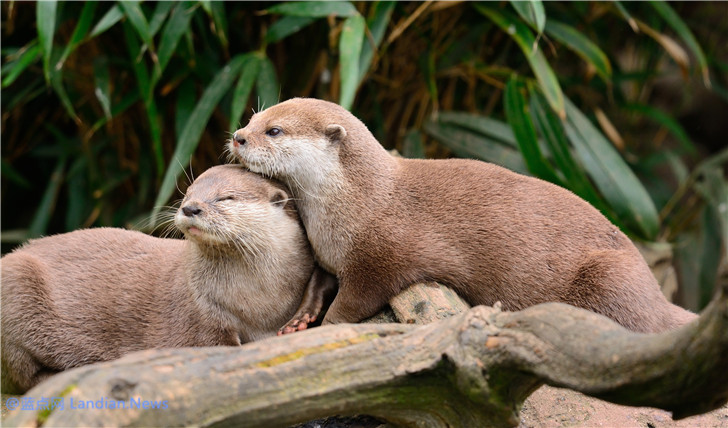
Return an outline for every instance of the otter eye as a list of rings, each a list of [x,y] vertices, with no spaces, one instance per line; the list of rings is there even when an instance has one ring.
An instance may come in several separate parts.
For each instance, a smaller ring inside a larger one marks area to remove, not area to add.
[[[232,200],[235,200],[235,197],[231,195],[226,196],[222,197],[216,199],[217,202]]]
[[[265,133],[269,136],[273,136],[272,137],[279,135],[282,131],[278,128],[275,127],[270,129]]]

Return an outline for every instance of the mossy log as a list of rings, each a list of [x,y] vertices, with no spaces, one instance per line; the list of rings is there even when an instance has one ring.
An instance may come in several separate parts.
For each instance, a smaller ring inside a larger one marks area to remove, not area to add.
[[[542,384],[568,388],[615,403],[662,408],[681,418],[719,408],[728,398],[728,289],[720,292],[698,320],[673,332],[651,335],[633,333],[594,313],[558,303],[541,304],[519,312],[503,312],[496,308],[480,306],[427,325],[397,324],[369,324],[328,326],[232,348],[226,347],[142,351],[115,361],[88,366],[61,373],[28,392],[28,397],[64,397],[64,410],[40,411],[17,410],[4,422],[5,426],[193,425],[282,426],[332,415],[370,414],[399,426],[509,426],[518,424],[518,411],[525,398]],[[412,290],[425,294],[407,303],[392,301],[392,306],[412,309],[411,319],[439,307],[441,299],[450,299],[452,295],[429,297],[436,288],[423,286]],[[71,408],[86,400],[166,402],[166,408]]]

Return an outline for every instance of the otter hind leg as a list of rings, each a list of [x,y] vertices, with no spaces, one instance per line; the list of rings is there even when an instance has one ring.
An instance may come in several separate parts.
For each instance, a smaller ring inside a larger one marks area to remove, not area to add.
[[[637,249],[595,251],[588,254],[578,268],[570,286],[569,301],[565,302],[605,315],[630,330],[647,333],[665,331],[679,326],[695,318],[695,315],[667,301],[661,292],[658,284]]]

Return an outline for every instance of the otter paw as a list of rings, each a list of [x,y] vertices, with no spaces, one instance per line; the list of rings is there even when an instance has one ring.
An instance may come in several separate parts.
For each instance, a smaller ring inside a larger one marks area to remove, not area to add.
[[[316,316],[305,313],[299,318],[295,318],[291,320],[284,326],[278,331],[278,336],[288,334],[307,329],[309,324],[316,320]]]

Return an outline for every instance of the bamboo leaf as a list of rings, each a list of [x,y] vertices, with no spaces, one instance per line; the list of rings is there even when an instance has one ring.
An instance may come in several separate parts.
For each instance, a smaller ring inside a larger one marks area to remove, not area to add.
[[[534,29],[540,34],[544,31],[544,27],[546,23],[546,17],[544,7],[540,0],[528,0],[522,1],[512,1],[510,2],[512,6],[521,17]]]
[[[725,178],[724,172],[721,167],[714,167],[703,170],[703,181],[695,184],[696,188],[703,197],[708,203],[709,207],[713,210],[716,218],[720,226],[720,233],[718,233],[722,238],[723,247],[728,249],[728,183]]]
[[[265,37],[266,43],[271,43],[279,41],[290,35],[299,31],[317,20],[315,17],[295,16],[283,16],[274,23],[268,30]]]
[[[72,103],[62,83],[62,74],[60,70],[51,70],[50,82],[51,86],[54,90],[58,96],[61,101],[64,108],[68,114],[72,119],[78,123],[80,121],[76,113]]]
[[[659,224],[657,211],[651,198],[640,181],[615,149],[589,120],[567,98],[565,104],[567,116],[565,128],[568,137],[587,172],[591,177],[602,194],[619,218],[643,237],[649,239],[654,239],[658,231]]]
[[[424,146],[421,135],[419,130],[410,130],[406,135],[403,144],[402,151],[402,155],[407,158],[425,159]]]
[[[156,219],[160,209],[169,199],[176,188],[176,181],[178,176],[189,162],[192,154],[198,145],[201,136],[215,108],[225,94],[229,92],[245,61],[245,55],[238,55],[219,71],[204,91],[200,100],[195,107],[184,128],[177,139],[173,156],[167,169],[155,203],[152,218]]]
[[[678,141],[687,154],[694,155],[697,153],[697,149],[685,130],[677,120],[663,111],[655,107],[641,104],[628,104],[622,107],[629,111],[635,112],[645,116],[651,119],[669,131]]]
[[[160,177],[164,170],[164,161],[161,137],[161,127],[158,113],[156,105],[153,95],[153,88],[148,71],[140,56],[141,48],[136,37],[134,35],[133,25],[126,20],[123,24],[124,33],[126,42],[129,52],[133,70],[135,75],[140,97],[144,103],[149,125],[149,131],[156,162],[155,166]]]
[[[22,73],[29,66],[37,61],[41,54],[41,48],[36,38],[23,48],[22,47],[22,52],[18,58],[10,67],[8,72],[3,72],[4,76],[2,82],[2,88],[5,88],[11,85]]]
[[[547,102],[539,91],[532,90],[530,98],[530,113],[537,128],[544,139],[556,166],[563,175],[566,181],[566,187],[601,211],[614,222],[618,221],[609,208],[602,200],[581,166],[574,160],[562,123],[549,107]]]
[[[504,93],[504,106],[506,115],[508,122],[512,129],[518,143],[518,146],[528,167],[529,171],[539,178],[561,185],[562,181],[558,177],[551,166],[542,154],[539,147],[537,135],[533,124],[527,111],[524,91],[525,87],[519,83],[516,77],[512,75],[507,84]]]
[[[505,144],[513,148],[517,148],[518,144],[512,129],[508,124],[491,118],[467,113],[447,111],[440,113],[438,119],[440,123],[449,124],[453,124],[496,140],[501,144]]]
[[[529,28],[520,20],[505,11],[499,11],[486,7],[481,4],[475,4],[476,9],[493,21],[504,31],[512,37],[524,53],[551,107],[561,118],[565,117],[564,104],[564,97],[557,78],[553,71],[546,60],[541,50],[534,50],[535,43],[535,39]]]
[[[107,30],[118,22],[124,17],[124,13],[123,13],[118,5],[114,5],[99,21],[91,32],[89,37],[93,38],[99,35]]]
[[[655,30],[641,21],[636,20],[638,28],[645,34],[652,38],[663,47],[668,54],[681,69],[684,78],[687,79],[689,75],[690,59],[683,47],[670,37]]]
[[[288,2],[275,5],[265,10],[269,13],[296,16],[300,16],[320,18],[329,16],[350,17],[357,15],[358,13],[356,9],[350,2],[342,1],[303,1],[301,2]]]
[[[705,54],[689,28],[676,12],[671,8],[667,2],[651,0],[649,3],[656,11],[679,36],[684,41],[695,56],[698,62],[700,72],[701,72],[705,86],[709,88],[711,87],[708,64]]]
[[[159,78],[166,67],[174,52],[181,38],[185,32],[189,30],[191,18],[194,12],[195,6],[192,2],[181,2],[176,5],[165,25],[162,34],[157,54],[159,62]]]
[[[253,85],[259,73],[261,63],[260,58],[254,55],[247,55],[248,58],[242,68],[242,72],[233,93],[230,117],[230,134],[236,131],[241,125],[240,121],[242,118],[243,112],[248,102]]]
[[[621,1],[614,1],[613,3],[619,12],[628,23],[634,32],[637,33],[639,29],[635,20],[627,10],[624,6]]]
[[[598,75],[607,83],[611,83],[612,72],[612,68],[608,58],[604,52],[595,44],[575,28],[559,22],[549,20],[546,25],[545,29],[546,33],[563,44],[578,55],[587,62],[593,65],[596,70]]]
[[[42,54],[44,75],[47,83],[50,83],[51,77],[51,71],[50,62],[53,49],[53,39],[55,30],[57,3],[55,0],[43,1],[36,3],[36,22],[38,34],[38,38],[40,45]]]
[[[28,231],[28,238],[39,237],[46,233],[49,222],[54,210],[59,191],[64,180],[64,173],[67,161],[65,156],[61,156],[59,159],[47,185],[46,189],[43,195],[39,206],[36,211]]]
[[[195,83],[189,79],[185,79],[180,85],[176,92],[177,96],[176,104],[175,123],[175,136],[179,139],[183,132],[195,107],[196,99]]]
[[[359,84],[363,80],[371,65],[375,51],[382,41],[393,10],[396,2],[392,1],[378,1],[372,7],[371,17],[367,21],[367,26],[370,30],[373,40],[365,39],[362,48],[359,64]]]
[[[154,37],[161,28],[164,23],[166,18],[170,11],[175,5],[179,6],[179,2],[173,1],[163,1],[157,3],[155,9],[149,22],[150,35]]]
[[[214,26],[215,33],[224,49],[228,47],[229,43],[227,38],[228,28],[227,19],[225,9],[225,2],[219,1],[213,1],[211,4],[212,17]]]
[[[134,28],[141,39],[150,51],[154,52],[152,34],[149,24],[141,8],[139,1],[133,0],[127,0],[118,2],[129,21]]]
[[[60,69],[68,57],[78,46],[84,39],[89,30],[97,4],[97,2],[86,2],[83,8],[76,27],[59,60],[55,67],[56,69]]]
[[[519,173],[528,174],[528,171],[524,163],[523,158],[517,150],[508,146],[501,144],[496,141],[450,124],[435,122],[426,122],[423,128],[426,133],[440,142],[449,148],[459,157],[480,159],[500,165]]]
[[[109,74],[108,63],[105,58],[94,60],[95,89],[94,93],[102,107],[104,114],[108,120],[111,120],[111,88]]]
[[[341,75],[341,87],[339,104],[346,109],[350,110],[353,104],[359,82],[359,60],[361,55],[362,45],[364,39],[365,25],[365,20],[361,15],[357,14],[346,19],[342,31],[339,44]]]
[[[257,111],[263,110],[278,103],[279,99],[280,89],[275,68],[272,62],[267,57],[263,56],[259,58],[259,71],[256,80],[256,90],[258,97],[258,107]]]

